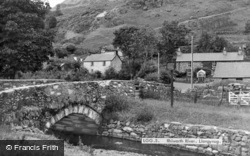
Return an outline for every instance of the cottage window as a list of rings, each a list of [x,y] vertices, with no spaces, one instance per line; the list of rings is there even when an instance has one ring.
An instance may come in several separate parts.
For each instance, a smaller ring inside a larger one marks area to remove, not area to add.
[[[91,66],[95,65],[94,64],[94,62],[91,62]]]
[[[104,61],[103,64],[103,66],[106,66],[106,61]]]

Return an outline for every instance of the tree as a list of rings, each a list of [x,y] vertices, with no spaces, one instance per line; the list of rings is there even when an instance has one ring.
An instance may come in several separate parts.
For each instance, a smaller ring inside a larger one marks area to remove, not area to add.
[[[188,45],[188,42],[186,38],[187,34],[191,31],[188,29],[183,25],[178,25],[178,22],[174,21],[173,22],[169,22],[165,21],[163,24],[162,28],[160,29],[161,37],[160,41],[158,45],[158,48],[162,57],[164,57],[164,61],[167,62],[171,61],[173,57],[175,54],[176,49],[182,46]]]
[[[134,27],[136,26],[132,26],[128,27],[124,27],[114,32],[115,37],[113,41],[113,43],[114,47],[118,47],[122,50],[125,57],[127,61],[127,66],[123,66],[125,67],[129,67],[128,71],[129,71],[131,78],[133,78],[140,69],[141,64],[147,60],[148,58],[152,57],[155,51],[157,43],[157,40],[155,36],[153,31],[148,28],[142,27],[144,28]]]
[[[46,28],[51,29],[56,27],[57,23],[57,19],[54,17],[56,16],[50,15],[46,18],[45,24],[46,22]]]
[[[199,39],[197,47],[197,52],[222,52],[225,47],[227,51],[237,51],[237,48],[230,44],[227,40],[223,38],[213,34],[209,34],[205,32],[203,32],[200,39]]]
[[[48,3],[44,3],[40,1],[22,0],[1,0],[0,3],[0,68],[0,77],[10,78],[14,78],[17,71],[26,72],[30,71],[33,72],[41,69],[43,62],[49,60],[49,56],[53,55],[52,45],[52,41],[53,37],[51,32],[45,30],[44,19],[50,8]]]

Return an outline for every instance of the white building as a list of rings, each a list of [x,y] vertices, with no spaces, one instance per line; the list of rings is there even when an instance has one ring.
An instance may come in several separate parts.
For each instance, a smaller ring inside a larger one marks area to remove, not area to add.
[[[87,57],[86,58],[83,62],[83,67],[87,69],[88,69],[89,72],[92,73],[96,71],[100,71],[103,75],[105,71],[111,67],[113,67],[117,72],[121,70],[121,67],[122,63],[121,59],[117,53],[118,52],[106,52],[108,53],[94,54],[93,54]]]

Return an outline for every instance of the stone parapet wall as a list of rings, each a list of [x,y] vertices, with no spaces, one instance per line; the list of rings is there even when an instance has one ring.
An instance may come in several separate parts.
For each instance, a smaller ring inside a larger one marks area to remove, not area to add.
[[[140,125],[136,125],[132,124],[118,121],[112,121],[108,124],[104,124],[100,130],[99,134],[103,136],[108,136],[127,139],[130,140],[141,141],[141,138],[191,138],[214,139],[222,139],[223,142],[222,145],[205,144],[195,145],[187,145],[189,144],[181,145],[182,144],[174,145],[162,145],[186,150],[205,154],[209,155],[220,156],[230,155],[237,156],[250,156],[250,132],[246,131],[238,130],[226,129],[213,126],[182,124],[177,122],[173,122],[168,124],[164,124],[160,126],[155,127],[151,127]]]
[[[63,82],[66,80],[56,79],[0,79],[0,91],[6,90],[11,88],[15,88],[31,85],[35,85],[51,83],[59,82]]]
[[[134,81],[119,81],[114,80],[110,81],[106,81],[72,82],[59,82],[46,84],[34,85],[29,85],[21,87],[8,89],[0,92],[0,123],[21,125],[28,126],[30,125],[38,128],[43,129],[44,125],[47,121],[66,107],[70,105],[86,105],[91,108],[98,113],[101,113],[105,106],[105,100],[107,96],[112,94],[125,95],[131,97],[135,97],[135,90]],[[159,84],[147,82],[141,82],[145,89],[150,89],[154,91],[162,91],[164,84]]]

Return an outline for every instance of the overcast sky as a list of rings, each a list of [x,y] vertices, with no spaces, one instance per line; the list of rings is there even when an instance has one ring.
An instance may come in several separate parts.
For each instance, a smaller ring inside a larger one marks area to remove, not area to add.
[[[49,0],[50,6],[53,7],[60,3],[64,1],[65,0]]]

